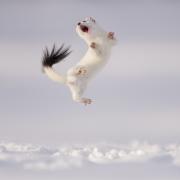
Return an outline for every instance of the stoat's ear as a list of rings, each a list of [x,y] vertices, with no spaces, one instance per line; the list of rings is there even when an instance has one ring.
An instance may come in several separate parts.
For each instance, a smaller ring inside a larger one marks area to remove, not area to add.
[[[86,20],[89,20],[95,23],[96,23],[95,19],[91,17],[87,17]]]
[[[90,17],[90,20],[95,23],[96,23],[96,22],[94,18]]]

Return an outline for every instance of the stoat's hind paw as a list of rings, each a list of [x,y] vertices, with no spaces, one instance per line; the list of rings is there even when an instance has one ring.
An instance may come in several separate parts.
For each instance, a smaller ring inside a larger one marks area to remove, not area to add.
[[[85,75],[87,73],[87,69],[85,67],[81,66],[79,67],[77,67],[76,70],[75,74],[78,75]]]
[[[91,104],[92,102],[92,100],[87,98],[82,98],[82,101],[81,102],[85,105]]]

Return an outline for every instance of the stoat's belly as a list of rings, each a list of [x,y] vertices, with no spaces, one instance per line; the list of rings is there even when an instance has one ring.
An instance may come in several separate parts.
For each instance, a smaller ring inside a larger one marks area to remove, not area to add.
[[[93,76],[98,72],[105,66],[107,61],[103,59],[91,59],[88,61],[84,61],[86,62],[81,61],[81,62],[77,64],[79,65],[86,68],[87,70],[87,74],[89,77]]]
[[[87,82],[91,79],[103,68],[107,61],[107,59],[103,57],[95,56],[86,56],[74,67],[70,68],[67,74],[68,76],[68,81],[73,81],[77,83],[80,82],[87,81]],[[82,67],[84,68],[86,72],[83,74],[76,74],[78,67]]]

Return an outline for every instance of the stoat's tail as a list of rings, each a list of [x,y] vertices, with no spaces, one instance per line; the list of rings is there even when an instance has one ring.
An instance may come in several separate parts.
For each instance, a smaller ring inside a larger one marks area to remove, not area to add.
[[[48,77],[54,81],[59,82],[64,84],[65,82],[66,84],[66,76],[59,75],[59,74],[55,72],[55,70],[51,67],[55,64],[58,63],[66,58],[71,52],[69,49],[69,47],[66,48],[65,49],[63,44],[59,49],[56,49],[55,45],[54,45],[50,53],[47,48],[45,50],[43,54],[42,64],[43,68],[43,70],[47,75]]]

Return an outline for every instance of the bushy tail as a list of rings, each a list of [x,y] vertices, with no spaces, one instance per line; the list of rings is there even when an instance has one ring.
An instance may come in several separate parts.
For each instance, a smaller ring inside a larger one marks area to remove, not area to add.
[[[49,50],[47,48],[44,50],[42,62],[43,70],[47,75],[48,77],[54,81],[62,83],[66,83],[66,77],[58,74],[59,73],[56,73],[54,69],[51,67],[55,64],[58,63],[66,58],[71,52],[69,48],[70,47],[64,48],[64,45],[63,45],[58,49],[56,49],[55,45],[54,45],[50,53]]]

